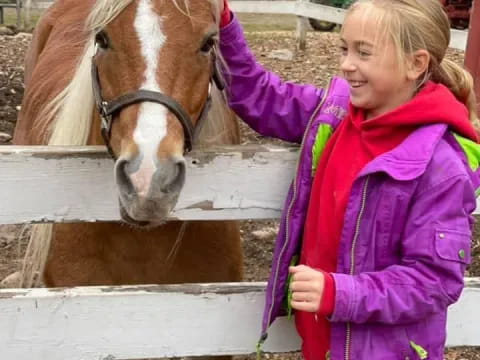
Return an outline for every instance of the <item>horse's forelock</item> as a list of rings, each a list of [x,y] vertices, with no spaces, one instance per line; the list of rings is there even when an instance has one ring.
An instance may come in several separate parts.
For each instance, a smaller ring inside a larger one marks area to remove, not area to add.
[[[93,31],[103,28],[110,22],[126,7],[135,0],[98,0],[93,7],[86,24],[88,30]],[[176,7],[183,13],[188,16],[190,16],[190,5],[192,0],[167,0],[173,2]],[[205,1],[209,2],[213,5],[215,19],[218,23],[220,17],[219,8],[220,0],[195,0],[198,1]]]
[[[86,23],[87,29],[91,31],[95,31],[104,27],[109,23],[123,11],[127,6],[133,2],[133,0],[97,0],[94,5]]]
[[[180,12],[187,16],[190,16],[190,4],[192,0],[172,0],[174,4]],[[219,9],[220,1],[224,1],[222,0],[196,0],[199,1],[205,1],[210,2],[213,6],[213,14],[218,25],[220,18],[220,13]]]

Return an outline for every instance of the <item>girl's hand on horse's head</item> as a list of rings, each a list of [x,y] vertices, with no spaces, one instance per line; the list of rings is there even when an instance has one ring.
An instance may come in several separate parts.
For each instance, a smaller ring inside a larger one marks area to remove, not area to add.
[[[227,0],[217,0],[218,2],[219,12],[221,16],[223,16],[225,11],[229,11],[229,6],[227,2]]]
[[[219,7],[220,13],[221,14],[223,13],[225,6],[225,1],[227,0],[218,0]]]
[[[290,284],[290,289],[292,293],[291,304],[292,308],[302,311],[311,312],[316,312],[319,310],[324,290],[325,282],[325,276],[323,272],[316,270],[304,265],[303,265],[289,267],[289,271],[292,276],[292,280]]]
[[[226,1],[228,0],[219,0],[220,12],[220,27],[224,27],[224,26],[228,25],[231,19],[231,15],[228,2]]]

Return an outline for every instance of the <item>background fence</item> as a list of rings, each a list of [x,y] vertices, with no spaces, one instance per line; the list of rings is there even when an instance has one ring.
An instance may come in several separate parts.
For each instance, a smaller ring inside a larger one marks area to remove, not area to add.
[[[342,24],[344,19],[345,10],[309,2],[309,0],[283,1],[279,0],[269,1],[258,1],[230,0],[232,10],[237,12],[252,13],[289,14],[298,15],[297,30],[297,42],[300,49],[306,48],[306,34],[309,27],[307,18],[311,18],[323,21],[327,21],[333,23]],[[461,50],[465,50],[468,36],[468,31],[451,29],[451,36],[450,47]]]
[[[252,13],[281,14],[289,14],[298,16],[297,29],[297,41],[300,49],[305,49],[306,45],[306,37],[307,29],[309,29],[308,18],[340,24],[342,24],[344,18],[345,10],[309,2],[309,0],[258,0],[254,1],[244,0],[230,0],[231,7],[235,12]],[[25,0],[11,0],[12,3],[17,3],[19,7],[17,18],[17,23],[20,28],[23,19],[23,28],[30,28],[32,25],[31,15],[32,9],[38,9],[43,10],[48,8],[53,1]],[[468,32],[459,30],[451,29],[451,36],[450,47],[461,50],[465,50],[467,42]]]

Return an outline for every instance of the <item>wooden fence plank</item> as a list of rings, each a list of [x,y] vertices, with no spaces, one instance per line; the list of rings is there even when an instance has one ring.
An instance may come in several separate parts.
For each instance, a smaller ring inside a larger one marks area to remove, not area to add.
[[[260,334],[261,317],[264,303],[264,283],[244,283],[240,284],[204,285],[183,285],[104,288],[78,288],[63,290],[56,289],[0,290],[0,351],[2,359],[29,360],[49,359],[47,360],[129,359],[203,355],[240,354],[253,353]],[[299,342],[293,327],[293,322],[283,319],[274,326],[264,347],[266,351],[291,351],[299,348]]]
[[[4,146],[0,150],[0,224],[14,224],[36,222],[111,221],[119,220],[118,203],[113,173],[113,163],[102,147],[53,148]],[[284,200],[296,166],[297,150],[293,147],[257,146],[236,146],[211,149],[204,152],[193,152],[187,159],[187,181],[170,219],[194,220],[251,219],[279,218],[284,204]]]
[[[295,7],[294,13],[295,15],[325,21],[332,22],[338,24],[343,24],[344,19],[346,11],[344,9],[318,4],[313,3],[308,1],[298,0]]]
[[[465,288],[459,301],[450,307],[447,320],[447,346],[480,346],[480,313],[479,309],[480,299],[480,278],[465,278]]]
[[[103,147],[54,148],[5,146],[0,149],[0,224],[39,222],[103,221],[119,219],[118,203],[113,173],[113,162],[105,152]],[[274,218],[279,216],[289,184],[292,178],[297,158],[296,149],[267,146],[256,146],[250,147],[238,146],[191,153],[187,160],[187,180],[171,219],[197,220],[202,219],[219,219]]]
[[[260,333],[260,325],[264,302],[265,283],[234,283],[222,284],[174,285],[129,287],[90,287],[66,289],[0,289],[0,346],[2,359],[28,360],[35,359],[62,360],[135,359],[148,357],[241,354],[253,353]],[[480,279],[469,279],[465,290],[459,302],[452,307],[449,313],[447,342],[448,346],[480,345],[480,332],[478,326],[480,319],[478,308],[480,301]],[[294,329],[292,320],[281,318],[275,322],[263,350],[269,352],[281,352],[299,350],[299,341]]]
[[[295,14],[295,1],[284,1],[280,0],[270,1],[237,1],[233,0],[229,1],[229,5],[232,10],[236,12],[255,13],[262,13],[285,14]]]

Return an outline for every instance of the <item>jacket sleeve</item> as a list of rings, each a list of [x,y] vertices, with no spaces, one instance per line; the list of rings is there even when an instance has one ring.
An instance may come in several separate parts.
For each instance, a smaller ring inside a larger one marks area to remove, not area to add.
[[[464,175],[457,175],[417,195],[413,202],[402,242],[400,263],[378,272],[362,273],[358,275],[333,274],[336,286],[336,299],[332,321],[357,323],[374,322],[393,324],[399,324],[417,321],[437,312],[445,311],[448,306],[457,301],[463,288],[463,278],[465,269],[470,260],[471,232],[471,214],[475,208],[475,200],[473,188],[468,178]]]
[[[258,64],[248,47],[240,24],[235,16],[228,25],[220,30],[220,49],[225,62],[224,77],[227,84],[227,92],[229,99],[229,105],[241,119],[263,136],[275,137],[292,142],[300,143],[307,124],[322,99],[325,91],[310,85],[300,85],[282,81],[277,75],[266,70]]]

